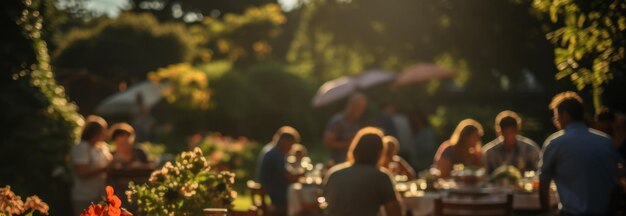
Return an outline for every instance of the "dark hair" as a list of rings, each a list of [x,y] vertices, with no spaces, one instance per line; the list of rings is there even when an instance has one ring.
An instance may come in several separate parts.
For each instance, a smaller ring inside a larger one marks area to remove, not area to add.
[[[283,137],[286,134],[290,135],[294,140],[297,143],[301,142],[300,141],[300,135],[298,131],[294,128],[290,126],[282,126],[277,130],[273,136],[272,141],[275,144],[277,144]]]
[[[383,150],[385,150],[385,144],[383,141],[383,133],[380,129],[372,127],[367,127],[360,130],[355,137],[352,142],[348,154],[348,160],[354,164],[363,164],[375,166],[377,165],[381,158]]]
[[[277,144],[278,144],[285,141],[285,140],[289,140],[296,141],[296,138],[294,134],[288,133],[282,133],[284,134],[280,134],[278,138]]]
[[[508,116],[503,118],[502,118],[500,122],[499,121],[499,126],[500,130],[503,130],[509,128],[513,128],[517,129],[518,127],[517,121],[512,117]]]
[[[460,144],[465,144],[465,143],[469,136],[470,135],[474,133],[480,133],[478,128],[476,126],[472,125],[468,125],[462,129],[458,140],[456,144],[462,143]]]
[[[104,130],[106,129],[108,125],[106,121],[101,117],[99,116],[91,115],[87,117],[84,128],[83,129],[81,135],[81,139],[86,141],[90,141],[98,135]]]
[[[570,91],[566,91],[568,92],[563,92],[556,95],[552,100],[549,107],[553,110],[556,109],[559,114],[566,113],[575,121],[583,121],[585,116],[583,102],[581,97],[577,93]]]
[[[463,119],[457,126],[450,139],[450,143],[453,145],[457,145],[459,143],[464,143],[468,136],[473,133],[476,132],[482,137],[484,133],[482,126],[480,123],[473,119]],[[481,144],[476,144],[479,145]]]
[[[495,124],[495,128],[497,133],[501,133],[502,130],[506,128],[515,128],[519,130],[521,130],[521,126],[522,120],[517,113],[514,112],[509,110],[507,110],[500,112],[496,117]]]
[[[127,123],[116,123],[118,124],[114,124],[111,128],[111,139],[115,139],[120,136],[132,136],[135,134],[134,130],[131,125],[130,125]]]

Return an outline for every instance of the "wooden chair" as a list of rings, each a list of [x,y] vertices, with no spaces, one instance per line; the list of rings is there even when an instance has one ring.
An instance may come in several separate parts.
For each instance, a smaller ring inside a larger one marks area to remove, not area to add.
[[[267,203],[267,195],[264,190],[261,184],[250,179],[247,183],[247,188],[250,190],[252,205],[258,210],[254,211],[259,215],[266,216],[271,215],[269,206]]]
[[[483,201],[474,203],[470,202],[455,202],[440,198],[436,199],[434,205],[435,216],[466,216],[470,215],[477,216],[511,216],[513,212],[513,194],[507,194],[505,202],[485,202]]]

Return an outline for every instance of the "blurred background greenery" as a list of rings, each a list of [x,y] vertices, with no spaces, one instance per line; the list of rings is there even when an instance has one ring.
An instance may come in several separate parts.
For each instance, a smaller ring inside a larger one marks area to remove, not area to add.
[[[151,114],[157,121],[155,137],[149,147],[157,153],[177,153],[187,148],[195,135],[207,136],[205,143],[212,143],[210,134],[217,133],[232,137],[244,137],[262,145],[270,140],[274,131],[282,125],[292,125],[302,133],[303,141],[318,162],[326,158],[321,142],[323,129],[330,116],[341,109],[345,100],[316,109],[311,106],[311,98],[323,82],[342,76],[358,74],[373,68],[398,72],[415,63],[429,62],[458,71],[456,78],[400,88],[392,97],[401,112],[421,111],[427,115],[437,134],[436,142],[446,140],[457,122],[468,117],[477,119],[486,129],[484,143],[495,137],[492,120],[499,111],[510,108],[524,116],[524,134],[540,143],[554,130],[547,104],[554,93],[566,90],[578,90],[585,99],[590,113],[601,106],[626,111],[626,94],[624,50],[626,26],[626,1],[479,0],[475,1],[431,0],[258,0],[240,1],[218,0],[33,0],[28,14],[21,13],[29,4],[10,1],[2,2],[2,29],[6,30],[1,39],[3,76],[0,97],[3,130],[0,148],[0,184],[12,184],[20,194],[38,193],[48,200],[68,201],[52,198],[68,191],[67,173],[63,174],[67,153],[75,138],[75,131],[81,123],[80,116],[93,114],[104,99],[145,80],[166,83],[164,99],[152,107]],[[379,111],[378,105],[390,99],[380,88],[365,91],[370,100],[366,118],[374,117]],[[132,120],[130,115],[104,115],[111,122]],[[64,207],[52,208],[54,214],[63,215]]]

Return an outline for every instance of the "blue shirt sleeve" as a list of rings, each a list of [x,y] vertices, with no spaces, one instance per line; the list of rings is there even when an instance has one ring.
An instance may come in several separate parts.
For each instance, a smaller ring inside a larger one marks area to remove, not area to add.
[[[556,162],[556,154],[558,143],[554,143],[554,141],[550,140],[546,142],[543,153],[539,166],[541,166],[540,171],[540,180],[543,181],[549,181],[553,179],[554,177]]]

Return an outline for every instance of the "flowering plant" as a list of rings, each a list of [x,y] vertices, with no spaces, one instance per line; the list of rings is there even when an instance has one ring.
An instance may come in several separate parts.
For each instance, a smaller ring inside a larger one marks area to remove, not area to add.
[[[37,196],[32,196],[27,198],[25,203],[22,201],[20,196],[15,195],[11,190],[10,186],[6,185],[4,188],[0,188],[0,216],[6,216],[19,215],[23,214],[28,211],[27,216],[31,216],[36,211],[44,215],[48,215],[49,206],[44,202]]]
[[[173,164],[169,162],[164,165],[160,170],[153,172],[147,184],[137,185],[131,182],[129,188],[126,192],[129,202],[137,205],[139,213],[150,215],[197,215],[202,214],[202,210],[209,207],[226,208],[232,207],[232,203],[237,194],[232,188],[234,181],[234,174],[226,171],[219,172],[212,169],[199,147],[192,151],[184,152],[178,156]]]
[[[121,201],[114,193],[114,189],[110,186],[106,186],[106,192],[107,194],[103,202],[96,204],[91,204],[87,209],[82,212],[80,216],[132,216],[133,214],[127,211],[121,207]]]

